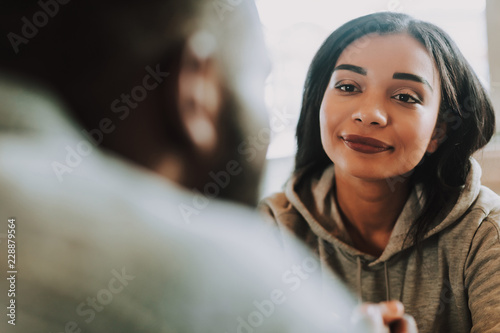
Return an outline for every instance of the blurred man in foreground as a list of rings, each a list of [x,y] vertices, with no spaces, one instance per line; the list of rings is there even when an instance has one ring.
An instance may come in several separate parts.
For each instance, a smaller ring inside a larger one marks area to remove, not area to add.
[[[228,199],[251,206],[256,202],[257,185],[270,133],[265,126],[262,87],[270,66],[263,47],[254,5],[245,1],[99,1],[73,2],[56,0],[8,4],[0,13],[4,45],[0,57],[0,101],[0,232],[15,236],[1,239],[4,249],[8,242],[11,256],[2,255],[0,262],[9,279],[0,283],[2,308],[7,310],[0,324],[1,332],[304,332],[367,331],[363,326],[353,327],[350,319],[354,301],[339,283],[329,286],[332,297],[322,297],[317,262],[299,246],[291,250],[295,254],[285,257],[268,238],[269,232],[248,209],[217,200]],[[380,327],[402,317],[402,310],[392,303],[365,311]]]

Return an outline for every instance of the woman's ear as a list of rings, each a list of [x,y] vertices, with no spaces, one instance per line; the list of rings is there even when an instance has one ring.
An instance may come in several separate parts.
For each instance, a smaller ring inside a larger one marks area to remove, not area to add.
[[[179,114],[181,122],[188,138],[199,153],[204,155],[208,155],[214,151],[218,142],[218,121],[222,103],[222,92],[218,70],[215,59],[216,42],[214,36],[204,31],[199,31],[189,37],[185,46],[181,57],[178,86],[178,92]]]
[[[446,134],[447,126],[446,122],[442,121],[438,121],[436,125],[426,151],[428,153],[433,153],[437,150],[439,146],[446,138]]]

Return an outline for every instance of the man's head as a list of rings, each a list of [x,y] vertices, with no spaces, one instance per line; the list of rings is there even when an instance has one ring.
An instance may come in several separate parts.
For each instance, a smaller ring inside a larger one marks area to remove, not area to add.
[[[196,188],[205,194],[254,204],[257,191],[256,185],[267,147],[262,89],[269,65],[263,49],[263,42],[255,9],[252,3],[243,0],[127,1],[110,0],[77,2],[57,0],[42,0],[11,4],[2,9],[1,20],[5,46],[0,59],[0,69],[50,87],[67,104],[83,134],[98,145],[159,173],[189,188]]]

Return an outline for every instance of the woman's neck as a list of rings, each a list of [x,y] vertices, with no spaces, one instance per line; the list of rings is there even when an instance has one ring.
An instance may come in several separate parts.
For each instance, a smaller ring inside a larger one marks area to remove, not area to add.
[[[354,247],[361,251],[377,257],[380,256],[387,245],[394,226],[407,200],[410,191],[409,179],[403,182],[399,182],[396,186],[391,186],[387,180],[365,180],[348,175],[335,169],[336,193],[337,203],[346,228],[353,242]]]

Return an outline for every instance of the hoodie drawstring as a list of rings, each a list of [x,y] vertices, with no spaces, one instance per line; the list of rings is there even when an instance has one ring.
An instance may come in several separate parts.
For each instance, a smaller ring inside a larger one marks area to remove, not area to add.
[[[390,290],[389,276],[388,271],[387,262],[384,262],[384,268],[385,278],[386,296],[386,301],[388,301],[391,299]]]
[[[358,267],[357,274],[358,293],[358,301],[361,305],[362,301],[362,294],[361,275],[362,270],[361,265],[361,259],[358,255],[357,260],[357,269]]]
[[[358,289],[357,287],[358,293],[358,301],[361,305],[362,301],[362,266],[361,259],[358,255],[357,260],[357,281]],[[390,301],[391,299],[390,287],[389,274],[388,269],[387,262],[384,262],[385,287],[386,289],[386,301]]]

